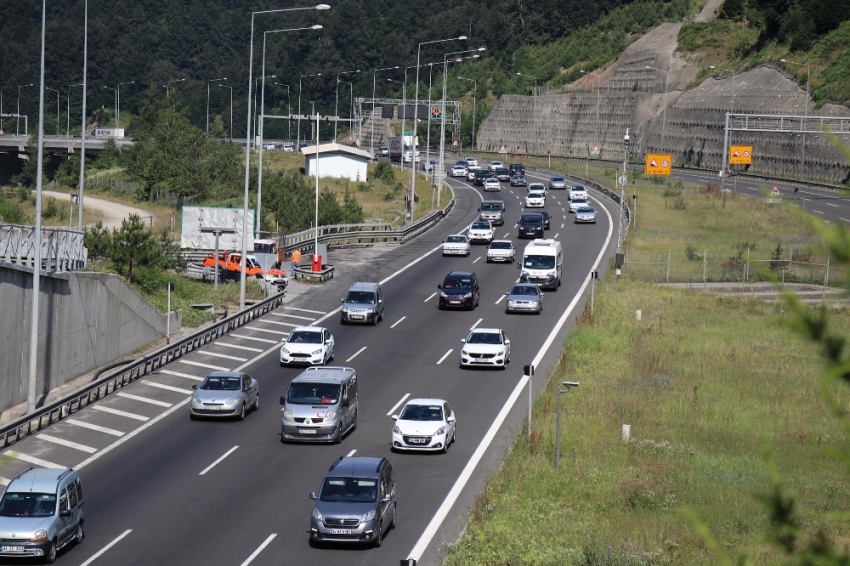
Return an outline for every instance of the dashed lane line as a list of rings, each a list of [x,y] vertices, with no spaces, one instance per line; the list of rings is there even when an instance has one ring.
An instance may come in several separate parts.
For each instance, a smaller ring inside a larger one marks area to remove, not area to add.
[[[479,318],[470,328],[470,331],[475,329],[483,320],[483,318]]]
[[[422,302],[429,302],[437,293],[435,292],[433,293]]]
[[[149,380],[145,380],[141,383],[154,387],[161,389],[179,393],[188,395],[192,395],[192,390],[182,388],[168,385]]]
[[[353,449],[345,456],[348,457],[352,457],[357,451],[357,449]]]
[[[111,408],[98,404],[94,404],[96,405],[92,405],[92,409],[128,418],[145,422],[149,421],[151,419],[148,417],[129,412]]]
[[[124,436],[125,433],[117,430],[102,426],[89,423],[84,421],[80,421],[75,419],[65,419],[65,423],[84,428],[119,437]]]
[[[481,260],[481,259],[480,255],[479,257],[475,259],[472,263],[474,264]]]
[[[346,364],[347,363],[351,361],[368,348],[365,346],[359,349],[359,350],[346,360]]]
[[[275,532],[267,537],[263,543],[239,566],[248,566],[274,539],[277,535]]]
[[[88,566],[103,554],[120,541],[132,532],[132,529],[127,529],[120,535],[104,547],[90,558],[79,566]]]
[[[97,452],[97,449],[89,446],[67,440],[47,434],[38,434],[36,438],[59,445],[74,449],[91,454]]]
[[[408,317],[404,316],[402,318],[397,321],[397,322],[390,326],[391,329],[394,328],[404,320]]]
[[[497,301],[494,303],[498,305],[504,298],[505,300],[506,295],[501,295]]]
[[[410,396],[412,394],[408,393],[407,393],[387,412],[387,416],[391,416]]]
[[[209,466],[199,473],[200,476],[206,475],[209,471],[226,458],[236,450],[240,447],[238,445],[233,447],[212,463]]]
[[[170,408],[173,404],[141,396],[123,392],[119,392],[115,394],[120,397],[162,407]]]
[[[440,365],[453,351],[453,349],[449,349],[437,362],[437,365]]]

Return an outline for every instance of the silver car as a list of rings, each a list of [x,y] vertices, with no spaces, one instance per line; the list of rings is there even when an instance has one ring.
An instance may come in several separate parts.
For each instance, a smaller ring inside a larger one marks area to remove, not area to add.
[[[542,311],[542,301],[543,293],[539,288],[537,284],[531,283],[518,283],[513,286],[511,291],[507,293],[506,313],[521,312],[532,312],[538,314]]]
[[[486,258],[486,262],[514,262],[515,258],[516,250],[513,244],[510,240],[493,240],[490,244],[487,251]]]
[[[561,177],[552,177],[549,182],[549,190],[567,190],[567,183],[565,178]]]
[[[259,406],[259,386],[257,381],[247,374],[239,372],[213,372],[199,385],[193,385],[194,392],[191,398],[190,409],[190,419],[194,420],[200,417],[236,417],[243,421],[248,410],[257,410]]]
[[[592,207],[588,206],[583,206],[578,208],[575,212],[575,223],[596,223],[596,212]]]

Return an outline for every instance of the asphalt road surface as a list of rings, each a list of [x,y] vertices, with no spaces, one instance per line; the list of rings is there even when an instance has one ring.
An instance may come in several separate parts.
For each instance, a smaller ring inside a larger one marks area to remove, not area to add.
[[[518,278],[517,264],[486,264],[486,246],[474,246],[470,258],[441,257],[438,246],[447,235],[463,232],[476,217],[481,193],[466,183],[452,179],[458,202],[449,216],[433,229],[405,246],[391,247],[295,299],[266,316],[18,444],[0,458],[0,482],[6,482],[31,466],[66,466],[81,469],[86,505],[86,541],[61,553],[59,563],[75,566],[126,565],[232,566],[298,564],[390,565],[410,556],[419,559],[419,565],[438,565],[443,544],[456,541],[483,481],[495,470],[527,414],[527,378],[522,376],[522,365],[534,361],[542,377],[557,363],[567,331],[583,307],[592,269],[604,270],[616,244],[616,205],[591,191],[599,217],[596,225],[576,225],[567,211],[567,191],[550,192],[545,206],[552,219],[548,236],[562,241],[565,254],[562,288],[545,293],[542,315],[506,315],[502,296]],[[281,412],[278,400],[301,369],[278,367],[279,340],[295,325],[327,326],[336,337],[336,364],[355,367],[360,377],[359,426],[338,445],[282,445],[279,436]],[[388,456],[394,467],[398,501],[398,527],[387,533],[382,548],[312,547],[308,540],[311,490],[318,490],[324,473],[339,455]],[[390,452],[391,414],[407,396],[447,398],[458,416],[457,441],[446,454],[394,454]],[[189,421],[187,406],[192,386],[212,370],[239,368],[260,381],[261,407],[242,421]],[[505,371],[460,370],[458,364],[461,341],[472,327],[503,327],[512,342],[512,362]],[[340,325],[338,309],[349,284],[356,280],[384,282],[385,318],[377,327]],[[481,282],[481,305],[474,311],[454,312],[437,310],[437,286],[449,270],[475,270]],[[515,239],[525,188],[503,187],[485,198],[506,201],[506,225],[497,229],[497,237],[514,239],[520,253],[526,242]],[[333,254],[358,255],[358,250],[335,250]],[[536,392],[544,379],[532,380]]]

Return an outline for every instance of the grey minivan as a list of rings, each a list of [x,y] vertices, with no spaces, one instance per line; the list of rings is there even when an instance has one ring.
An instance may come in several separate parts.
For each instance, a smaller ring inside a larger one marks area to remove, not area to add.
[[[382,287],[379,283],[363,282],[355,282],[349,289],[346,297],[342,299],[341,320],[342,325],[351,322],[362,322],[377,325],[378,321],[383,320],[384,304]]]
[[[281,427],[281,442],[328,442],[339,443],[348,432],[356,428],[358,416],[358,381],[356,371],[351,367],[316,366],[308,368],[291,382],[286,395],[280,397],[280,403],[284,406]]]
[[[58,551],[72,543],[79,544],[84,538],[83,526],[85,518],[82,488],[78,472],[72,469],[32,468],[16,477],[11,481],[0,499],[0,557],[37,557],[49,564],[55,563]]]
[[[385,457],[340,457],[333,463],[326,474],[319,492],[311,492],[309,497],[315,501],[310,524],[310,543],[325,542],[364,543],[380,547],[386,530],[395,527],[397,507],[392,465]]]

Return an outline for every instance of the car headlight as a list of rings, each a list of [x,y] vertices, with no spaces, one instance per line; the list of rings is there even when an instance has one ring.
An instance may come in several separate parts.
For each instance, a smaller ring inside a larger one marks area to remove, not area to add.
[[[191,398],[191,402],[197,404],[201,404],[202,402],[198,397],[193,395]]]
[[[463,298],[466,299],[472,298],[472,292],[471,292],[464,294]]]
[[[368,314],[372,314],[376,312],[376,309],[372,307],[373,308],[368,308],[367,311]]]
[[[42,542],[47,540],[48,536],[47,531],[42,529],[35,532],[29,542]]]
[[[240,397],[233,397],[235,398],[228,399],[225,403],[228,405],[235,405],[239,404],[242,400],[242,398]]]
[[[329,411],[325,413],[324,419],[326,422],[329,421],[333,420],[337,415],[338,414],[334,411]]]
[[[311,351],[311,355],[318,355],[322,353],[323,351],[321,348],[316,350],[312,352]]]
[[[365,514],[360,518],[360,521],[363,522],[374,520],[376,518],[376,514],[375,510],[371,510]]]
[[[348,312],[348,308],[344,306],[343,306],[341,310],[341,311],[343,314],[347,314]]]
[[[441,426],[434,434],[436,436],[442,435],[445,434],[445,426]]]
[[[281,351],[282,354],[289,355],[290,353],[286,348],[282,348]]]
[[[283,420],[288,421],[294,421],[294,415],[292,411],[286,408],[283,412]]]
[[[400,428],[396,425],[394,425],[393,429],[393,433],[398,435],[402,435],[403,434]]]
[[[321,513],[315,506],[312,512],[312,517],[318,521],[322,521],[323,517]]]
[[[461,351],[461,355],[464,356],[468,357],[470,356],[469,352],[464,349],[464,350]]]
[[[448,298],[448,295],[442,291],[440,293],[440,297],[443,298]]]

